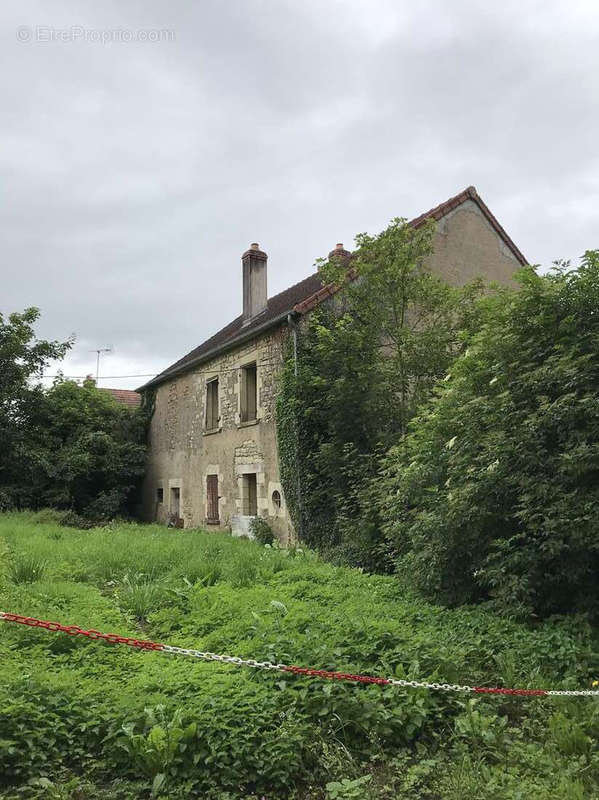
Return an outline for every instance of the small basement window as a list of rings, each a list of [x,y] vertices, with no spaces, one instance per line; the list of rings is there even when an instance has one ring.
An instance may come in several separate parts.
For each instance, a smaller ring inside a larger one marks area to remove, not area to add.
[[[162,487],[158,487],[156,490],[156,502],[162,504],[164,501],[164,491]]]
[[[216,430],[219,425],[219,382],[217,377],[207,382],[206,389],[206,409],[205,424],[206,430]]]
[[[241,373],[240,419],[242,423],[245,422],[255,421],[257,417],[257,365],[253,363],[242,368]]]

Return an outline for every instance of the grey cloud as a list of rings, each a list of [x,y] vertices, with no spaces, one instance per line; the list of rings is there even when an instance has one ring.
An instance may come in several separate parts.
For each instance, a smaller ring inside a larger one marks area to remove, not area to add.
[[[1,7],[4,68],[0,75],[1,248],[4,277],[0,306],[4,312],[34,304],[42,307],[41,335],[61,338],[76,330],[79,342],[63,366],[68,373],[81,374],[93,370],[91,348],[112,342],[118,351],[106,360],[106,374],[155,372],[163,368],[240,312],[240,254],[251,241],[259,241],[269,254],[269,289],[272,294],[310,273],[314,260],[338,241],[349,243],[359,230],[380,231],[393,215],[414,216],[473,183],[530,260],[547,264],[556,257],[577,258],[585,248],[597,246],[595,211],[599,194],[599,157],[596,151],[599,13],[594,2],[545,2],[486,4],[463,0],[399,4],[390,0],[294,3],[290,2],[106,3],[8,3]],[[16,42],[18,25],[89,28],[171,29],[175,40],[155,43]],[[134,387],[134,379],[113,384]]]

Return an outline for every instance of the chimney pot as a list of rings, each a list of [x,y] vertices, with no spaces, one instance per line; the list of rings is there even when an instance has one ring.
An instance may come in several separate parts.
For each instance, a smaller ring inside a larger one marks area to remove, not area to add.
[[[349,265],[352,256],[351,252],[345,249],[343,243],[337,243],[332,251],[329,252],[328,257],[329,260],[339,260],[345,266]]]

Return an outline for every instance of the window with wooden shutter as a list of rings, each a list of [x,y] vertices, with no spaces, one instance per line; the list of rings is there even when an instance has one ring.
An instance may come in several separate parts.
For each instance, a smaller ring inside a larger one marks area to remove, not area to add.
[[[247,422],[255,421],[257,417],[257,368],[255,363],[243,367],[241,373],[240,419],[242,423]]]
[[[242,511],[244,515],[251,516],[257,516],[257,477],[255,473],[249,473],[244,475],[242,481],[243,485],[242,506]]]
[[[207,475],[207,522],[212,523],[218,523],[219,521],[218,475]]]
[[[206,384],[206,415],[205,424],[206,430],[216,430],[219,426],[219,397],[218,399],[219,385],[218,378],[214,378]]]

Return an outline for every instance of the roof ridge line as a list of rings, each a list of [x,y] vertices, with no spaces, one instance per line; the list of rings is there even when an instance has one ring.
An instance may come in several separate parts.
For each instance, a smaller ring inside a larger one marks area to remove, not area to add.
[[[427,221],[431,219],[437,221],[446,215],[469,199],[476,203],[487,220],[512,251],[522,266],[528,264],[527,260],[482,199],[474,186],[470,185],[459,193],[408,222],[409,226],[416,228],[420,227]],[[324,298],[335,295],[342,287],[331,284],[326,285],[309,297],[294,306],[294,312],[302,314],[306,313],[320,303]]]
[[[213,357],[223,348],[232,346],[238,339],[245,338],[253,331],[263,330],[270,325],[276,325],[285,313],[305,314],[325,299],[334,295],[341,288],[331,284],[322,285],[321,279],[317,290],[277,313],[275,301],[288,293],[292,295],[302,284],[319,279],[319,273],[315,272],[267,299],[267,311],[273,315],[259,325],[248,324],[245,328],[241,327],[242,314],[238,316],[168,367],[137,390],[138,392],[162,382],[195,365],[208,356]],[[522,253],[481,198],[474,186],[470,185],[454,196],[406,223],[416,229],[430,219],[439,220],[466,201],[471,199],[477,205],[484,217],[510,250],[523,267],[528,263]],[[213,347],[209,346],[209,342],[214,342]]]

